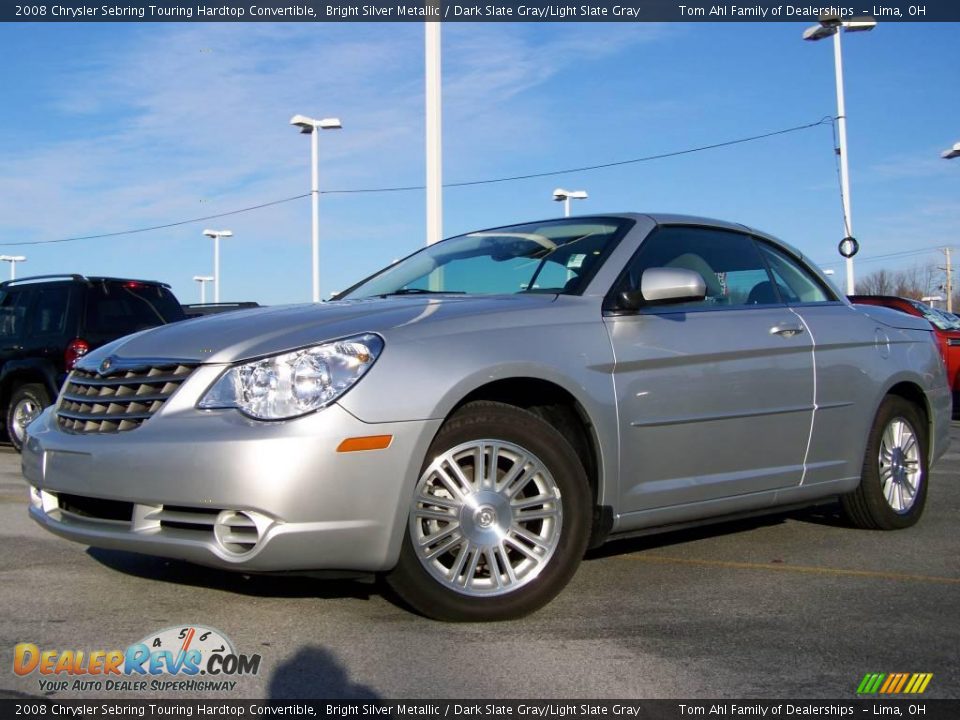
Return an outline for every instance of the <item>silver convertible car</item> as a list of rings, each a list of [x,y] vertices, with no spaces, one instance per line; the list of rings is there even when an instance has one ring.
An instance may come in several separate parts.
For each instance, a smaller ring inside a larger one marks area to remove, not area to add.
[[[34,520],[60,536],[89,545],[164,556],[245,572],[330,570],[382,574],[412,608],[438,620],[494,620],[518,617],[545,605],[566,585],[587,549],[623,536],[839,498],[849,522],[864,528],[895,529],[913,525],[923,512],[930,466],[947,448],[951,401],[944,364],[928,322],[886,308],[853,306],[797,251],[769,236],[740,225],[684,216],[621,214],[544,221],[468,233],[427,247],[371,276],[325,304],[260,309],[214,316],[148,330],[103,347],[80,360],[55,404],[30,425],[22,459]]]

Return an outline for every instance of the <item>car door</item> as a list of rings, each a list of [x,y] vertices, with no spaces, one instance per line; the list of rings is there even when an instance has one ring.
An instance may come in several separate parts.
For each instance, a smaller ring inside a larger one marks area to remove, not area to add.
[[[889,338],[877,324],[840,299],[839,295],[799,258],[761,240],[759,245],[778,286],[793,310],[801,316],[815,346],[816,390],[816,415],[807,455],[803,485],[808,486],[840,480],[853,480],[861,475],[863,446],[873,415],[874,408],[863,408],[863,400],[876,396],[878,379],[887,373],[884,349]]]
[[[811,340],[800,318],[783,303],[755,241],[746,234],[706,227],[662,226],[644,240],[608,301],[605,320],[615,355],[614,381],[621,441],[621,512],[629,513],[759,493],[798,485],[802,478],[804,458],[813,416],[814,377]],[[647,306],[635,312],[617,311],[615,297],[624,288],[638,288],[644,270],[655,267],[684,268],[697,271],[705,280],[708,295],[701,301]]]

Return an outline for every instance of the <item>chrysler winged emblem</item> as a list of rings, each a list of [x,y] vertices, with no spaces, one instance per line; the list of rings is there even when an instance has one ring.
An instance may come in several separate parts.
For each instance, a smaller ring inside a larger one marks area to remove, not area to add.
[[[106,357],[101,363],[98,369],[98,374],[103,375],[107,374],[110,370],[113,364],[113,359],[110,357]]]

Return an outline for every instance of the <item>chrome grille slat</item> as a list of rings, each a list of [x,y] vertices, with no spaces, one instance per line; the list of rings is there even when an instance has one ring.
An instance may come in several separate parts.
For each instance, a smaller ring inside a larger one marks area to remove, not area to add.
[[[156,364],[133,368],[119,369],[105,376],[86,370],[75,369],[69,377],[61,397],[57,415],[59,428],[73,433],[116,433],[135,429],[154,415],[190,375],[196,366],[174,362],[167,364]]]
[[[85,422],[90,421],[94,421],[98,422],[110,418],[116,418],[116,415],[107,415],[106,412],[99,412],[83,413],[67,411],[60,409],[58,416],[65,419]],[[128,420],[146,420],[154,413],[144,412],[138,413],[124,413],[121,419]]]
[[[89,403],[92,397],[102,399],[109,398],[111,403],[136,402],[140,403],[166,400],[169,395],[164,394],[140,395],[133,394],[127,395],[109,395],[105,394],[95,395],[80,395],[64,393],[62,397],[66,401],[78,403]]]
[[[95,376],[78,378],[77,385],[88,387],[110,387],[124,385],[159,384],[168,382],[175,383],[179,383],[189,375],[189,373],[182,375],[160,375],[149,377],[138,377],[129,373],[123,377],[115,378],[99,378]]]

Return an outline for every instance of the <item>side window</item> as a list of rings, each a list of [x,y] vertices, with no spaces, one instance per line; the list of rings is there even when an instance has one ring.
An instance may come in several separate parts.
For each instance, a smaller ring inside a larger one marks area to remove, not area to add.
[[[10,341],[19,339],[22,335],[27,306],[32,293],[28,291],[5,292],[0,300],[0,340]]]
[[[835,300],[811,272],[796,261],[777,249],[760,241],[759,246],[768,263],[778,289],[784,300],[790,303],[807,303],[830,302]]]
[[[31,336],[40,335],[62,334],[65,328],[70,291],[69,285],[62,284],[36,289],[34,292],[36,296],[33,307],[27,320],[27,334]]]
[[[668,307],[680,309],[781,304],[782,300],[771,280],[759,251],[751,238],[736,232],[697,227],[667,226],[658,230],[645,240],[628,267],[625,278],[618,291],[639,289],[642,275],[646,269],[658,267],[682,268],[695,271],[703,277],[706,285],[706,297],[702,301],[672,304]]]

